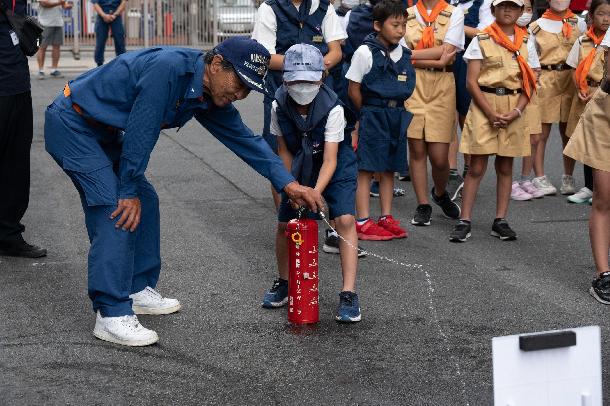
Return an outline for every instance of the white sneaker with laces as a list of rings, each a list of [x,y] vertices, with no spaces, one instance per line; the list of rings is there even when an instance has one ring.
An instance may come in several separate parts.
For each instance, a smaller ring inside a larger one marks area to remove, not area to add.
[[[130,315],[115,317],[102,317],[98,310],[93,335],[102,340],[126,346],[145,346],[153,344],[157,342],[159,338],[156,332],[142,326],[135,315]]]
[[[581,204],[587,203],[592,197],[593,196],[593,192],[589,189],[586,187],[582,187],[580,191],[572,195],[567,197],[567,200],[572,203]]]
[[[546,175],[542,175],[544,176],[534,178],[532,181],[533,185],[544,193],[544,195],[555,195],[557,192],[557,190],[551,183],[547,178]]]
[[[173,313],[178,311],[181,309],[181,305],[178,300],[175,299],[165,298],[152,288],[147,286],[146,288],[139,292],[129,295],[133,302],[132,305],[133,312],[137,314],[160,315]]]
[[[575,193],[576,192],[575,185],[575,181],[572,175],[562,175],[562,185],[560,188],[560,193],[563,195],[571,195]]]

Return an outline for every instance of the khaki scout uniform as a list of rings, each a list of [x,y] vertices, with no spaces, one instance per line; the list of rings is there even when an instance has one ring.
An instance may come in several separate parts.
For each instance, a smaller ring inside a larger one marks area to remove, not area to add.
[[[528,124],[525,118],[519,117],[512,122],[505,128],[495,128],[479,106],[474,101],[470,106],[466,119],[459,149],[461,153],[467,154],[488,155],[495,154],[508,157],[527,156],[531,154],[530,140]],[[493,41],[488,34],[477,34],[483,57],[480,75],[478,81],[479,86],[497,89],[504,88],[508,90],[503,95],[499,89],[497,93],[481,92],[495,111],[501,114],[509,113],[517,106],[522,86],[522,76],[521,71],[513,53],[507,50]],[[525,38],[519,52],[527,60],[528,56],[527,43],[528,38]]]
[[[417,139],[422,139],[427,142],[434,142],[449,143],[454,139],[456,124],[455,120],[456,100],[455,79],[450,66],[443,69],[416,68],[416,85],[414,93],[405,103],[405,108],[413,114],[413,118],[408,128],[407,133],[408,138]],[[405,36],[405,40],[409,48],[414,49],[422,38],[423,26],[417,21],[415,12],[416,6],[407,9],[408,16]],[[443,42],[450,25],[450,17],[455,10],[453,6],[448,5],[438,16],[433,24],[435,39],[434,46],[441,46]]]
[[[582,115],[564,151],[564,154],[593,168],[605,171],[610,173],[610,131],[607,130],[610,126],[610,96],[601,88],[598,89],[585,107]]]
[[[525,109],[523,114],[527,125],[529,134],[538,134],[542,133],[541,118],[540,106],[539,105],[537,93],[533,93],[529,102]]]
[[[587,82],[589,86],[589,94],[593,94],[599,86],[604,74],[605,56],[605,52],[600,48],[597,52],[587,76]],[[580,99],[576,93],[573,98],[566,131],[566,135],[570,137],[574,131],[581,115],[583,113],[586,103],[580,100]],[[580,44],[579,53],[579,62],[583,60],[594,48],[594,43],[592,39],[585,35],[579,39]]]
[[[539,102],[542,123],[568,122],[572,99],[575,95],[575,88],[572,77],[574,71],[566,63],[567,57],[574,43],[582,33],[578,28],[578,18],[574,17],[567,20],[572,27],[572,33],[570,38],[565,38],[562,32],[552,33],[542,30],[539,26],[537,21],[530,24],[530,30],[535,36],[541,67],[538,90]]]

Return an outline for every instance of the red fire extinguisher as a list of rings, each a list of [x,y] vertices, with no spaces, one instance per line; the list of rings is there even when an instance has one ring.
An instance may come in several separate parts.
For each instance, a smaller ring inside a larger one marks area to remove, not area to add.
[[[288,239],[289,276],[288,295],[288,321],[295,324],[306,324],[317,323],[319,319],[318,292],[318,226],[316,221],[304,218],[290,220],[287,224],[286,235]]]

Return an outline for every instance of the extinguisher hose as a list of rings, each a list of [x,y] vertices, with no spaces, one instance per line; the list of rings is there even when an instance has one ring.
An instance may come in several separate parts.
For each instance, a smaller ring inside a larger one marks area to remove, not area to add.
[[[395,259],[382,255],[369,251],[360,249],[364,254],[375,258],[401,266],[408,268],[421,270],[424,266],[420,264],[413,264],[405,263]],[[339,234],[335,228],[331,226],[331,225],[322,211],[318,213],[321,219],[332,231],[338,235],[341,240],[345,242],[348,246],[357,251],[358,251],[358,247],[353,245],[352,243]]]

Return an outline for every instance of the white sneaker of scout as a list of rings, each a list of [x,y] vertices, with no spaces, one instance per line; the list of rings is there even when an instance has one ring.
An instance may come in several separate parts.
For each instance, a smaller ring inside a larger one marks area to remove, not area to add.
[[[179,301],[175,299],[165,298],[151,287],[147,287],[139,292],[129,295],[133,302],[132,307],[135,314],[161,315],[173,313],[179,311],[181,308]]]
[[[128,346],[145,346],[153,344],[157,342],[159,338],[156,332],[142,326],[135,315],[130,315],[115,317],[103,317],[98,311],[93,335],[99,339],[118,344]]]

